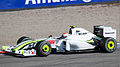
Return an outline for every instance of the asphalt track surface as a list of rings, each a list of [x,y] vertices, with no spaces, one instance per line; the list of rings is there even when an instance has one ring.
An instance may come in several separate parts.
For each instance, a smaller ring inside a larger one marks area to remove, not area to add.
[[[64,54],[62,53],[56,54],[52,54],[47,57],[41,57],[35,56],[23,58],[19,57],[21,56],[5,55],[1,54],[0,57],[0,67],[120,67],[120,45],[117,50],[113,53],[103,53],[96,51],[79,52],[75,53]]]

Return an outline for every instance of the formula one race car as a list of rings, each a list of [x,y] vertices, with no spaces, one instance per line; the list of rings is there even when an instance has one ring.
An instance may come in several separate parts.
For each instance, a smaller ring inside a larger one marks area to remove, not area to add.
[[[58,37],[52,37],[52,36],[51,34],[48,38],[36,39],[32,39],[28,37],[24,36],[20,38],[17,42],[17,45],[13,46],[4,46],[2,47],[2,51],[11,52],[9,53],[19,54],[23,56],[32,56],[36,55],[44,57],[49,55],[51,52],[52,51],[61,52],[65,53],[66,52],[74,52],[78,51],[91,49],[95,49],[105,52],[110,53],[114,52],[117,48],[117,43],[115,39],[116,39],[116,30],[111,27],[99,25],[98,26],[94,26],[94,34],[82,28],[76,28],[75,26],[71,26],[69,32],[70,33],[63,33],[62,36]]]

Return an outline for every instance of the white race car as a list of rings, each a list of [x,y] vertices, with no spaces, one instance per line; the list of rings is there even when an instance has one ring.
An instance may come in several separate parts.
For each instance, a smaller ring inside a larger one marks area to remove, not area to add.
[[[36,39],[32,39],[28,37],[22,36],[24,37],[22,37],[17,41],[17,45],[13,46],[4,46],[2,47],[2,51],[11,52],[9,53],[19,54],[23,56],[32,56],[36,55],[44,57],[49,55],[52,52],[50,51],[57,52],[74,52],[78,51],[91,49],[95,49],[105,52],[110,53],[114,52],[117,48],[116,35],[116,30],[111,27],[99,25],[98,26],[94,26],[94,34],[82,28],[76,28],[75,26],[71,26],[69,32],[70,33],[63,33],[62,36],[58,37],[52,37],[52,35],[51,35],[47,38]]]

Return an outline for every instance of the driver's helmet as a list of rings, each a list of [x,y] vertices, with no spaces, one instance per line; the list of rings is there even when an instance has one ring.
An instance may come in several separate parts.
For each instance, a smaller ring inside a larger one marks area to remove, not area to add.
[[[64,37],[64,38],[68,36],[68,33],[64,33],[63,32],[62,37]]]

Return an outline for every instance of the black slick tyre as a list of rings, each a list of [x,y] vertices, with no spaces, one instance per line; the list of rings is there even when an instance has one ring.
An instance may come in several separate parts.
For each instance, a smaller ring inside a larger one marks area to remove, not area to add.
[[[43,57],[44,57],[48,56],[51,52],[52,49],[50,43],[46,41],[40,41],[42,42],[38,42],[36,46],[36,51],[38,56]]]
[[[20,37],[17,42],[17,44],[18,44],[24,41],[31,40],[33,40],[31,38],[24,36],[22,37]]]
[[[115,39],[110,37],[106,37],[102,39],[100,43],[100,48],[102,52],[110,53],[114,52],[117,48],[117,43]]]

